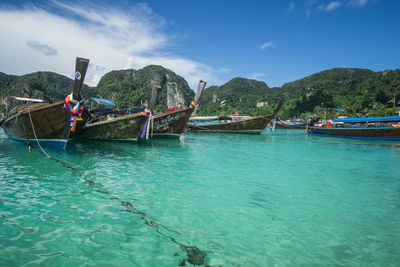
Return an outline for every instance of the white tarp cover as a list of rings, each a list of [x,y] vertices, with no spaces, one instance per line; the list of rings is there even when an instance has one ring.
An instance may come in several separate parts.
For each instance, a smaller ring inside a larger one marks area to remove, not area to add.
[[[21,97],[10,96],[12,97],[10,98],[13,98],[17,100],[23,101],[36,102],[41,103],[44,101],[40,99],[25,98]]]

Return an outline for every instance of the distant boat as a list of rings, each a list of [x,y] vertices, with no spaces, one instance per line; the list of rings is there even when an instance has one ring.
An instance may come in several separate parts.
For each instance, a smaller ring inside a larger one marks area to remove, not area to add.
[[[185,129],[189,119],[192,113],[195,109],[202,92],[207,82],[200,80],[197,88],[195,97],[190,106],[182,109],[170,109],[166,110],[162,113],[152,116],[150,121],[149,128],[149,133],[151,137],[179,137],[183,133]]]
[[[194,120],[188,124],[189,127],[192,132],[206,132],[229,133],[234,133],[257,134],[261,134],[270,122],[276,115],[284,103],[281,100],[273,113],[261,116],[242,119],[236,120],[229,116],[220,116],[217,120],[204,122]]]
[[[76,62],[75,83],[73,92],[63,101],[51,104],[39,103],[43,101],[35,99],[12,97],[17,100],[27,102],[27,104],[20,105],[11,110],[0,124],[9,139],[10,139],[30,145],[51,146],[65,149],[68,141],[73,135],[81,130],[83,126],[89,118],[89,114],[84,107],[84,102],[81,96],[80,92],[86,73],[89,62],[89,60],[77,57]]]
[[[252,117],[248,116],[244,116],[234,115],[236,116],[228,115],[221,115],[219,116],[193,116],[189,119],[189,123],[193,124],[194,123],[207,123],[207,122],[211,123],[215,123],[218,121],[235,121],[247,119]]]
[[[275,123],[275,128],[290,129],[305,129],[306,127],[306,122],[302,120],[289,120],[283,121],[277,120]]]
[[[332,123],[326,123],[323,125],[318,127],[314,126],[307,126],[306,131],[310,134],[329,136],[370,139],[395,140],[400,140],[400,116],[393,116],[389,117],[375,117],[353,118],[339,118],[332,121]]]

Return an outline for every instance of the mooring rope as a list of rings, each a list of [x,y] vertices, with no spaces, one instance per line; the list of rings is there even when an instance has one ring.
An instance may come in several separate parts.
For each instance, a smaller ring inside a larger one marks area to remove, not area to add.
[[[38,140],[33,122],[31,116],[30,110],[28,110],[28,112],[32,129],[34,136],[39,148],[40,148],[40,152],[48,158],[60,163],[65,167],[75,171],[77,171],[76,168],[78,168],[76,167],[84,169],[81,166],[74,164],[70,162],[66,161],[65,162],[57,158],[51,156],[47,154],[40,144],[39,140]],[[30,143],[28,138],[28,144],[29,148],[31,148]],[[75,168],[68,165],[68,164],[75,165]]]
[[[154,221],[154,218],[151,217],[144,212],[137,209],[131,202],[127,201],[123,201],[118,197],[112,194],[105,188],[100,183],[96,183],[92,180],[89,179],[82,174],[81,175],[84,180],[88,182],[90,186],[95,187],[100,187],[96,191],[100,193],[104,194],[108,196],[110,200],[114,200],[119,201],[121,205],[125,208],[124,211],[140,216],[140,219],[144,221],[144,223],[150,227],[154,228],[156,232],[165,237],[180,247],[185,251],[187,255],[187,259],[182,260],[179,264],[179,266],[184,266],[186,260],[190,263],[194,265],[199,265],[210,266],[204,263],[207,253],[202,251],[194,246],[190,246],[183,244],[179,242],[173,237],[163,232],[159,229],[163,229],[172,232],[176,234],[181,234],[180,232],[176,231]]]
[[[151,119],[152,125],[152,132],[151,137],[155,136],[154,135],[154,117],[153,115]]]
[[[180,266],[184,266],[186,260],[190,263],[194,265],[200,265],[209,266],[204,261],[207,253],[202,251],[196,247],[192,246],[185,245],[179,242],[174,238],[160,231],[160,228],[178,234],[182,234],[175,230],[169,228],[154,221],[154,219],[146,214],[146,213],[139,210],[129,201],[123,201],[116,196],[112,195],[108,190],[102,187],[102,185],[93,181],[83,177],[89,184],[91,186],[101,186],[101,188],[95,190],[100,193],[106,194],[111,200],[116,200],[120,202],[123,207],[125,207],[125,212],[133,213],[134,214],[139,215],[142,220],[150,227],[154,228],[156,232],[172,241],[174,243],[181,247],[185,251],[187,255],[187,259],[182,260],[179,264]]]
[[[187,259],[182,260],[179,264],[179,266],[184,266],[186,260],[190,263],[194,265],[200,265],[209,266],[204,261],[207,253],[202,251],[196,247],[192,246],[185,245],[179,242],[174,238],[160,231],[160,228],[178,234],[182,234],[175,230],[174,230],[155,222],[153,218],[147,215],[146,213],[139,210],[129,201],[124,201],[120,200],[117,196],[111,195],[109,191],[103,187],[102,183],[96,183],[92,180],[88,179],[83,173],[76,168],[77,165],[80,169],[85,169],[78,165],[65,161],[65,162],[57,158],[51,156],[47,154],[41,146],[36,134],[35,130],[31,116],[30,111],[28,111],[31,124],[35,139],[40,149],[39,153],[40,152],[48,158],[55,161],[60,163],[65,167],[73,171],[81,176],[91,187],[96,186],[101,188],[96,189],[97,192],[105,194],[109,197],[110,200],[116,200],[120,202],[122,207],[126,207],[124,211],[138,215],[147,225],[155,229],[156,232],[172,241],[183,249],[184,249],[187,255]],[[75,165],[75,168],[67,164]]]
[[[306,129],[302,132],[304,133],[308,133],[309,126],[309,122],[307,120]]]
[[[33,122],[31,116],[30,110],[28,110],[28,114],[29,114],[30,121],[34,136],[39,148],[40,148],[43,153],[44,154],[49,158],[51,158],[44,150],[41,146],[39,141],[38,140],[35,130]]]

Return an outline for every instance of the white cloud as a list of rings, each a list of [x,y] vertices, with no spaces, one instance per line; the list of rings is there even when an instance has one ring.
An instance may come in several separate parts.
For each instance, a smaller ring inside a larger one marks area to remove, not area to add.
[[[332,11],[336,9],[342,5],[340,2],[336,1],[333,1],[328,4],[326,5],[320,5],[318,8],[328,12]]]
[[[261,45],[259,45],[256,47],[262,50],[265,50],[267,48],[276,48],[276,46],[272,41],[268,41],[270,42],[267,42]]]
[[[337,1],[334,1],[330,3],[326,6],[326,11],[328,11],[328,12],[333,10],[339,7],[340,5],[341,7],[341,3]]]
[[[316,9],[321,10],[326,12],[330,12],[333,11],[342,6],[344,6],[348,8],[355,7],[362,7],[366,5],[368,3],[375,2],[375,3],[379,1],[380,0],[348,0],[330,1],[328,4],[328,1],[323,1],[326,3],[318,4],[322,1],[318,0],[308,0],[307,3],[308,8],[305,11],[306,17],[310,19],[311,13],[311,9]]]
[[[58,2],[52,2],[52,8],[56,7],[58,12],[31,7],[27,9],[11,10],[0,10],[1,23],[0,28],[0,41],[2,48],[0,52],[0,71],[10,74],[20,75],[37,71],[53,71],[74,78],[75,56],[89,58],[91,63],[88,70],[85,83],[94,86],[104,74],[112,70],[132,68],[139,69],[151,64],[161,65],[172,70],[186,79],[191,88],[196,88],[199,80],[203,79],[213,83],[219,79],[214,75],[215,71],[210,67],[198,62],[175,55],[162,55],[160,50],[167,49],[172,45],[172,41],[168,35],[162,31],[166,24],[164,19],[153,12],[150,7],[145,4],[136,5],[127,10],[120,10],[109,7],[98,7],[78,5],[74,6]]]
[[[348,3],[349,6],[360,6],[360,7],[365,5],[368,1],[369,0],[349,0]]]

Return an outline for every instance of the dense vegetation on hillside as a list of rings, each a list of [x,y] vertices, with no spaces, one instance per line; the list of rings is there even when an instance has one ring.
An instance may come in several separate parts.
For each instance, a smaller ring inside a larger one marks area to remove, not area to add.
[[[241,78],[236,78],[219,87],[215,86],[207,88],[203,93],[199,102],[200,107],[198,114],[201,115],[217,115],[228,114],[237,112],[241,114],[245,114],[258,115],[272,112],[274,108],[279,101],[280,97],[277,91],[268,87],[264,82]],[[257,108],[256,104],[259,102],[268,102],[268,106]],[[224,100],[226,101],[226,105],[224,107],[220,107],[220,103]]]
[[[207,115],[228,114],[237,112],[242,115],[258,115],[272,112],[281,98],[285,103],[278,115],[282,118],[300,117],[305,118],[315,114],[323,117],[325,112],[327,118],[332,118],[343,115],[350,116],[376,116],[397,115],[393,107],[394,94],[397,94],[396,105],[400,102],[400,69],[377,72],[365,69],[345,68],[336,68],[317,73],[296,81],[284,84],[282,87],[270,88],[264,82],[241,78],[235,78],[221,86],[211,86],[204,91],[199,103],[198,115]],[[83,86],[82,92],[85,98],[96,97],[109,99],[117,104],[119,108],[142,106],[144,102],[150,100],[152,84],[161,85],[156,102],[155,110],[159,111],[177,103],[187,107],[194,96],[194,91],[190,89],[187,83],[184,79],[173,72],[160,66],[151,65],[139,70],[126,70],[112,71],[103,76],[96,87]],[[28,93],[34,98],[41,98],[50,103],[61,100],[73,90],[73,80],[61,75],[50,72],[38,72],[21,76],[9,75],[0,72],[0,98],[3,102],[5,96],[24,96]],[[226,100],[225,107],[220,107],[221,100]],[[0,105],[0,112],[4,112],[4,105]],[[335,108],[345,110],[339,113]]]
[[[66,96],[68,94],[72,92],[74,85],[74,81],[67,77],[51,72],[37,72],[20,76],[11,75],[7,75],[3,73],[0,73],[0,99],[4,100],[5,97],[10,96],[26,97],[28,93],[31,98],[38,98],[44,100],[44,102],[51,103],[63,100]],[[82,89],[83,92],[87,90],[89,86],[84,85]],[[4,111],[5,107],[4,105],[0,105],[0,111]],[[11,107],[21,103],[14,103],[10,102]]]
[[[397,115],[393,108],[394,94],[398,93],[397,104],[400,97],[400,70],[376,72],[370,70],[349,68],[336,68],[308,76],[300,80],[288,83],[279,88],[269,88],[265,83],[241,78],[236,78],[219,87],[214,86],[206,89],[200,102],[199,114],[204,115],[219,114],[237,112],[244,115],[255,115],[272,111],[280,98],[286,102],[279,113],[281,118],[299,117],[306,118],[315,114],[323,117],[325,112],[328,119],[343,115],[350,116],[376,116]],[[257,108],[256,104],[262,102],[268,102],[268,106]],[[226,106],[220,107],[219,102],[226,99]],[[343,112],[336,111],[337,108],[343,110]]]
[[[286,102],[283,110],[285,117],[289,116],[294,116],[298,113],[305,117],[314,114],[322,115],[325,111],[330,118],[343,115],[352,116],[379,116],[396,115],[396,111],[393,107],[394,102],[394,94],[400,94],[400,69],[377,72],[365,69],[343,68],[336,68],[311,75],[298,81],[285,84],[282,87],[281,93]],[[340,108],[343,112],[334,111],[333,108]],[[396,99],[397,105],[399,97]]]

